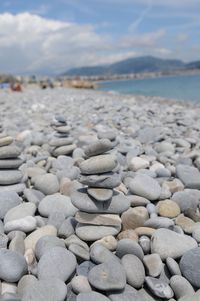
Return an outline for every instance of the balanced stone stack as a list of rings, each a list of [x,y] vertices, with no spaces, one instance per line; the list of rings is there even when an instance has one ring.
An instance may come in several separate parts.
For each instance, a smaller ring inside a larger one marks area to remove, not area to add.
[[[85,147],[85,155],[87,159],[81,162],[79,166],[81,172],[80,181],[83,184],[88,186],[75,191],[71,196],[73,205],[79,209],[75,216],[75,218],[78,223],[76,227],[76,233],[79,238],[85,241],[95,241],[110,235],[116,236],[121,231],[121,222],[120,215],[129,208],[130,204],[125,195],[113,189],[119,185],[121,181],[117,157],[109,152],[112,148],[112,143],[107,139],[101,139]]]
[[[74,140],[73,138],[69,136],[69,131],[70,133],[71,128],[67,123],[66,119],[62,116],[56,116],[51,124],[51,125],[54,130],[55,131],[54,136],[50,141],[49,143],[52,148],[51,152],[54,157],[57,157],[61,155],[71,155],[75,148],[76,148],[76,144],[74,144]]]
[[[13,187],[17,187],[16,183],[17,184],[18,184],[22,181],[23,175],[23,174],[19,169],[23,162],[23,160],[19,157],[21,153],[20,149],[13,143],[13,138],[1,132],[0,137],[0,190],[7,190],[8,187],[12,190]]]

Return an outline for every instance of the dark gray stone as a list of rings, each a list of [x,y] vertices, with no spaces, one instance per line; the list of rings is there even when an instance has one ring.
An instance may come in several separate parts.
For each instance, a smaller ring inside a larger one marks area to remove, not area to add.
[[[81,175],[79,179],[80,182],[85,185],[88,185],[89,187],[104,188],[112,189],[120,185],[121,181],[121,178],[119,174],[115,173],[104,173],[106,174],[98,175],[94,175],[86,176]]]
[[[98,265],[91,269],[88,276],[88,279],[91,285],[97,289],[105,291],[115,290],[119,290],[125,288],[126,282],[126,275],[124,269],[120,263],[119,262],[118,264],[116,260],[115,261],[111,261],[104,263]]]
[[[130,254],[126,254],[128,255],[123,256],[121,260],[123,266],[125,270],[126,274],[127,283],[131,285],[133,287],[137,289],[141,288],[144,282],[145,276],[145,270],[142,262],[137,256]]]
[[[199,247],[190,250],[184,253],[180,261],[180,268],[183,275],[194,287],[199,288],[200,288],[200,272],[199,274],[200,266],[200,249]]]
[[[73,192],[71,196],[72,204],[76,207],[81,211],[87,212],[90,213],[114,213],[119,214],[127,210],[130,206],[130,201],[123,194],[116,192],[114,192],[112,199],[108,201],[104,202],[99,202],[93,199],[87,194],[87,189],[83,188],[77,191]]]
[[[145,281],[148,287],[154,295],[161,298],[168,299],[172,298],[174,294],[172,290],[169,285],[165,282],[159,279],[151,277],[149,277],[149,276],[145,278]]]
[[[139,244],[136,242],[130,239],[122,239],[119,241],[118,242],[116,250],[116,256],[118,256],[120,258],[127,254],[131,254],[136,256],[141,260],[143,259],[144,255],[143,251]]]

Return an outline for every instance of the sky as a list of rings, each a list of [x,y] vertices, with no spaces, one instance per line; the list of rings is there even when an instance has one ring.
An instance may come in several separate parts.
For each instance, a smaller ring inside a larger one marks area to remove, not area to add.
[[[200,0],[33,0],[0,0],[0,73],[31,74],[59,74],[71,68],[90,65],[108,64],[128,58],[146,55],[151,55],[162,58],[177,59],[188,61],[200,60]]]

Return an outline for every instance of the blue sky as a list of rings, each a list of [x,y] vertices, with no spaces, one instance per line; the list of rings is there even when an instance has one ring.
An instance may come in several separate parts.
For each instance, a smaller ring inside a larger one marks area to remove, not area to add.
[[[29,73],[59,73],[73,67],[88,65],[105,64],[110,63],[133,56],[150,55],[166,58],[177,58],[185,61],[200,60],[200,0],[48,0],[36,0],[32,1],[24,0],[0,0],[0,72]]]

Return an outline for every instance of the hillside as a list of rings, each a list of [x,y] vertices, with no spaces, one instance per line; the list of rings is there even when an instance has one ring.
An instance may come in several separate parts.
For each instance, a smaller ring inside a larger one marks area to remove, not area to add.
[[[133,73],[152,72],[164,72],[176,70],[185,69],[187,65],[183,61],[179,60],[165,59],[156,58],[151,56],[144,56],[142,57],[132,58],[108,65],[100,66],[90,66],[86,67],[74,68],[69,70],[62,75],[77,76],[85,76],[104,75],[127,74]]]

